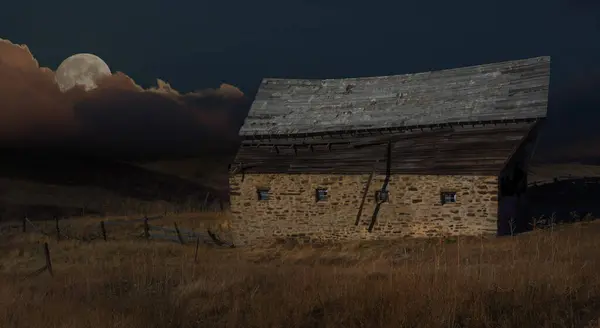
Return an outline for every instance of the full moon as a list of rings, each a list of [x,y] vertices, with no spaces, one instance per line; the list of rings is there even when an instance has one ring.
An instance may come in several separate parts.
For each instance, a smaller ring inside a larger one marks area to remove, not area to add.
[[[108,66],[102,59],[95,55],[91,54],[75,54],[64,60],[59,66],[55,74],[55,80],[62,92],[64,92],[72,88],[77,85],[83,87],[87,92],[96,88],[98,79],[104,76],[112,75]]]

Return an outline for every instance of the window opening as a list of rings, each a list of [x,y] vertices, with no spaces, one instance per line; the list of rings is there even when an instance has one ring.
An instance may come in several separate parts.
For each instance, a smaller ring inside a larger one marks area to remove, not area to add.
[[[456,192],[442,192],[441,195],[441,200],[442,204],[451,203],[456,203],[457,201]]]
[[[258,196],[258,200],[262,201],[263,200],[269,200],[270,196],[270,192],[268,188],[258,188],[257,191]]]
[[[317,188],[316,191],[316,201],[326,201],[328,198],[328,190],[325,188]]]

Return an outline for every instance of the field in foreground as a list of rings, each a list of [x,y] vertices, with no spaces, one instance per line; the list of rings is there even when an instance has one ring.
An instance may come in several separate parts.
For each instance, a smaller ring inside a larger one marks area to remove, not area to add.
[[[194,246],[129,238],[90,241],[56,240],[35,233],[5,232],[0,239],[0,326],[5,327],[374,327],[599,327],[600,309],[600,222],[587,222],[505,238],[463,238],[451,240],[402,240],[390,242],[367,242],[317,247],[281,245],[255,249],[200,248],[196,264]],[[53,261],[54,278],[46,272],[32,277],[25,276],[45,264],[41,244],[49,242]]]

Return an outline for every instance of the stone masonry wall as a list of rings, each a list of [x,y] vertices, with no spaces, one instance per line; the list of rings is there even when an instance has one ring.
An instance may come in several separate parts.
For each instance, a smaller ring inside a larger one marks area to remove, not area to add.
[[[436,176],[392,175],[388,186],[389,201],[381,205],[373,231],[367,232],[376,205],[375,191],[381,189],[385,179],[384,175],[374,176],[369,188],[359,224],[355,225],[356,218],[369,175],[328,175],[244,174],[230,176],[231,208],[234,218],[232,228],[237,244],[249,244],[259,241],[273,241],[279,238],[294,237],[306,241],[323,240],[378,239],[409,236],[422,237],[445,235],[473,235],[495,233],[497,228],[498,180],[496,176]],[[457,203],[442,204],[439,194],[444,191],[457,192]],[[329,200],[316,202],[316,188],[328,188]],[[257,188],[270,187],[270,200],[258,200]]]

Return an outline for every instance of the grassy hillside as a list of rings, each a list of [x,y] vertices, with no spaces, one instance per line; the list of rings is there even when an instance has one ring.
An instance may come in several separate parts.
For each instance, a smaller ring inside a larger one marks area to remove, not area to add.
[[[568,179],[591,178],[600,178],[600,165],[590,165],[575,163],[564,163],[560,164],[555,164],[535,165],[531,167],[528,177],[528,182],[532,183],[536,182],[541,183],[551,182],[555,177],[561,180]]]
[[[5,153],[0,164],[0,220],[8,220],[27,215],[34,219],[50,218],[54,216],[135,214],[154,214],[168,212],[196,211],[203,207],[206,199],[208,205],[213,205],[220,199],[227,201],[227,178],[215,173],[228,167],[220,168],[221,162],[212,158],[202,158],[187,160],[188,166],[204,174],[195,178],[183,175],[178,167],[170,167],[157,162],[146,168],[142,164],[111,159],[59,153],[22,152]],[[206,177],[215,177],[211,181]]]
[[[199,183],[221,193],[227,194],[228,190],[228,166],[233,159],[228,156],[223,155],[211,157],[179,159],[171,160],[162,160],[143,162],[137,164],[141,167],[149,170],[166,174],[174,175],[181,178]]]
[[[321,246],[317,248],[281,245],[258,249],[227,249],[201,248],[195,263],[193,245],[146,241],[122,235],[106,242],[99,240],[88,242],[70,240],[58,242],[39,234],[5,230],[0,241],[0,322],[9,327],[132,327],[416,327],[599,327],[600,309],[600,264],[598,256],[600,224],[592,221],[513,237],[489,239],[467,238],[448,240],[400,240],[392,242],[369,242]],[[49,241],[54,270],[54,278],[45,272],[35,277],[25,277],[45,263],[40,244]],[[178,218],[181,225],[187,224],[184,218]],[[191,218],[197,224],[200,218]]]

